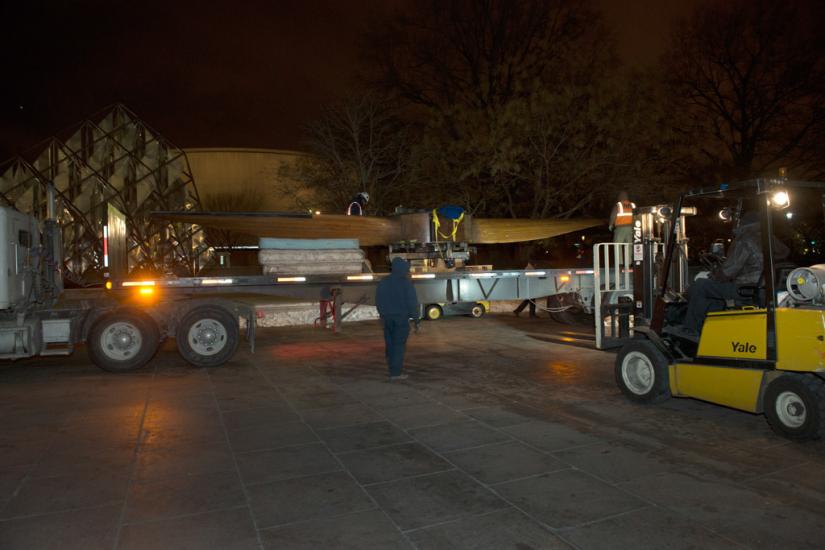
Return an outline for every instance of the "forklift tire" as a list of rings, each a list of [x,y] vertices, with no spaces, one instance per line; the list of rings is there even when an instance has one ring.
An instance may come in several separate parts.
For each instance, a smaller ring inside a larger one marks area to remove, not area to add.
[[[622,347],[617,355],[615,365],[615,377],[617,384],[621,390],[630,400],[640,403],[651,404],[663,401],[670,397],[668,360],[664,355],[654,344],[647,340],[641,339],[629,342]]]
[[[93,363],[101,369],[111,372],[126,372],[135,370],[144,366],[153,358],[159,347],[160,338],[158,329],[152,318],[137,312],[124,310],[107,314],[95,322],[90,331],[87,340],[88,355]]]
[[[764,397],[764,411],[769,424],[776,433],[790,439],[799,441],[825,438],[825,382],[812,375],[789,373],[776,378],[768,385]]]
[[[432,321],[440,319],[443,317],[443,311],[441,307],[437,304],[430,304],[425,307],[425,318]]]
[[[480,303],[475,303],[472,308],[470,314],[474,318],[480,318],[484,316],[486,312],[486,309],[484,305]]]
[[[197,367],[214,367],[222,365],[233,357],[239,345],[240,335],[238,320],[233,315],[223,308],[214,306],[200,306],[187,313],[181,321],[176,330],[176,340],[179,353],[187,362]]]

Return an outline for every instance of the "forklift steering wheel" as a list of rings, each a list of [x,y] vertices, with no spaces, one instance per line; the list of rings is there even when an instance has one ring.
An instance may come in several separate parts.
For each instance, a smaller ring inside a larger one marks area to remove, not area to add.
[[[698,258],[701,264],[709,270],[712,271],[719,265],[724,262],[724,258],[716,254],[711,253],[707,252],[701,252]]]

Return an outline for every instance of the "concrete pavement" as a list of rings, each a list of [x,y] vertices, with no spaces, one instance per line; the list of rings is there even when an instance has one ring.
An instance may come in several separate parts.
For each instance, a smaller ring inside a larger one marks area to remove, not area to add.
[[[612,354],[545,341],[540,337],[563,328],[548,321],[492,315],[479,320],[459,317],[424,324],[422,334],[411,335],[408,365],[411,378],[404,383],[387,383],[380,329],[376,321],[349,324],[340,335],[300,327],[261,329],[255,355],[242,348],[230,365],[208,371],[191,368],[167,345],[145,371],[120,376],[101,372],[87,362],[84,354],[0,366],[0,548],[492,548],[821,548],[825,535],[824,444],[792,444],[770,433],[764,418],[691,400],[674,400],[648,408],[625,401],[613,382]]]

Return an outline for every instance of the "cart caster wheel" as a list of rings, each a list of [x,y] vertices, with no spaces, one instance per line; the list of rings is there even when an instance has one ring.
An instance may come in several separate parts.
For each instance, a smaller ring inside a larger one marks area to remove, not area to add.
[[[437,320],[443,317],[443,311],[441,307],[437,304],[431,304],[425,307],[425,318],[432,321]]]

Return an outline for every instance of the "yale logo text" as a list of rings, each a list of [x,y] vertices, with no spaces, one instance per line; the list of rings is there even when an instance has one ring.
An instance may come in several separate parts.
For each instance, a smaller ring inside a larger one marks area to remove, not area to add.
[[[756,353],[757,348],[756,345],[746,342],[742,343],[738,342],[731,342],[732,350],[733,353],[747,353],[751,354]]]

